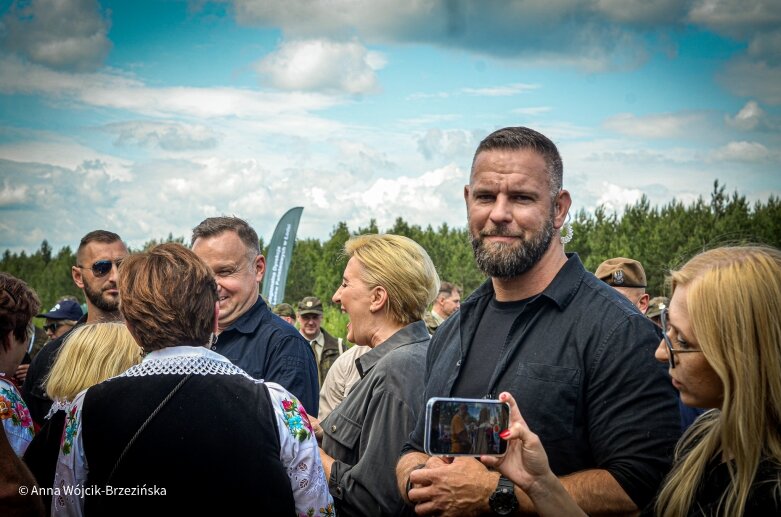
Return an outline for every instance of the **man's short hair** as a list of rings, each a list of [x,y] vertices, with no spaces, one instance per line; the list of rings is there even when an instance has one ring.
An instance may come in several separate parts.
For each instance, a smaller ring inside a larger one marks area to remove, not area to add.
[[[110,244],[121,240],[120,236],[116,233],[105,230],[94,230],[85,235],[81,240],[76,254],[77,256],[77,260],[79,260],[84,249],[90,242],[98,242],[106,244]]]
[[[191,247],[198,238],[207,238],[216,236],[228,231],[234,231],[247,248],[250,258],[253,258],[261,253],[258,236],[255,230],[243,219],[233,216],[222,216],[208,218],[204,220],[193,229],[191,241]]]
[[[559,152],[555,144],[543,134],[526,127],[507,127],[493,132],[481,141],[474,155],[472,166],[473,171],[475,161],[481,152],[493,150],[524,150],[529,149],[538,153],[544,158],[548,175],[551,196],[555,197],[562,188],[563,182],[563,163]]]
[[[217,297],[217,286],[210,268],[190,250],[178,243],[166,243],[157,246],[146,252],[131,255],[124,260],[118,276],[118,287],[122,298],[120,309],[137,340],[147,352],[158,349],[177,345],[202,346],[206,344],[213,329]]]
[[[441,281],[439,290],[437,294],[443,294],[448,297],[452,296],[453,292],[461,293],[461,289],[456,285],[452,283],[445,281]]]

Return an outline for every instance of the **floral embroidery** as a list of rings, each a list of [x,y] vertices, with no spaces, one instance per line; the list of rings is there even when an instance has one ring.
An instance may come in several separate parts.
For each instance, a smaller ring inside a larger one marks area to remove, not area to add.
[[[300,512],[300,517],[314,517],[316,514],[320,517],[335,517],[336,514],[334,510],[332,502],[325,507],[321,507],[317,513],[314,508],[310,507],[305,514]]]
[[[304,408],[299,403],[294,397],[293,400],[282,399],[282,406],[284,414],[284,420],[292,436],[302,442],[306,441],[311,435],[313,431]]]
[[[33,433],[33,423],[28,408],[16,392],[5,388],[0,388],[0,420],[10,419],[12,424],[24,428],[29,428],[30,432]]]
[[[62,442],[62,451],[64,455],[68,455],[71,452],[75,435],[78,429],[78,421],[76,417],[78,407],[74,406],[68,411]]]

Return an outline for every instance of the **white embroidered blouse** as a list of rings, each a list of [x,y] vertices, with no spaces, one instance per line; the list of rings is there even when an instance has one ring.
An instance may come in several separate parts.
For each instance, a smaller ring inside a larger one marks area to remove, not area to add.
[[[333,501],[328,489],[316,439],[304,408],[294,396],[278,384],[267,382],[267,386],[275,413],[280,444],[280,458],[289,478],[295,502],[295,507],[297,515],[335,516]],[[52,515],[83,516],[84,502],[83,491],[89,469],[82,442],[81,411],[86,390],[78,395],[68,407],[65,428],[58,458],[54,482],[52,502]],[[164,374],[231,375],[242,375],[257,383],[264,382],[252,378],[221,355],[201,347],[180,346],[154,351],[148,354],[140,364],[132,367],[120,376],[139,376]]]

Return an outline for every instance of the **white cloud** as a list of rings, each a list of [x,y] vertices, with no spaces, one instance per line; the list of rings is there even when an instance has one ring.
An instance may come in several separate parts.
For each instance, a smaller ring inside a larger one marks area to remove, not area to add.
[[[744,106],[734,117],[726,116],[725,120],[728,125],[737,129],[745,131],[750,131],[756,129],[766,115],[757,102],[752,100],[747,102]]]
[[[732,92],[743,97],[756,98],[765,103],[776,106],[781,104],[781,66],[776,66],[764,61],[755,61],[742,57],[729,62],[719,74],[720,81]]]
[[[762,162],[768,160],[771,156],[771,152],[763,145],[757,142],[740,141],[736,142],[730,142],[726,145],[716,150],[712,154],[712,159],[719,161],[748,162]]]
[[[0,144],[0,159],[21,163],[41,164],[47,167],[53,167],[57,170],[70,169],[77,171],[81,168],[86,172],[92,170],[90,164],[100,164],[100,168],[110,180],[129,181],[133,178],[130,172],[131,162],[103,153],[98,152],[68,139],[46,134],[41,134],[32,139],[24,141]]]
[[[689,2],[678,0],[595,0],[593,4],[593,9],[609,19],[619,22],[625,23],[645,25],[665,23],[674,23],[680,21],[686,14]]]
[[[379,90],[376,72],[385,66],[385,59],[380,53],[370,51],[355,40],[348,42],[340,42],[320,39],[283,42],[277,50],[266,56],[256,64],[256,69],[261,75],[261,81],[283,90],[344,92],[352,94],[370,93]]]
[[[598,205],[603,205],[607,210],[620,213],[622,212],[626,205],[632,205],[642,198],[642,191],[636,188],[627,188],[612,183],[602,182],[602,193],[597,202]]]
[[[477,96],[497,97],[500,96],[512,96],[541,88],[540,85],[534,84],[515,83],[510,85],[493,87],[473,88],[464,88],[460,91],[466,95]]]
[[[114,73],[75,74],[55,71],[36,65],[25,63],[10,56],[0,57],[0,92],[10,94],[16,93],[45,95],[56,101],[105,108],[122,109],[145,115],[165,117],[174,116],[207,118],[214,117],[262,118],[281,116],[308,116],[308,111],[323,109],[342,102],[334,97],[315,93],[273,93],[224,87],[206,88],[185,87],[151,88],[134,78]]]
[[[146,121],[127,122],[110,124],[104,127],[106,131],[117,135],[115,145],[139,145],[145,147],[158,147],[163,150],[170,151],[184,151],[210,149],[216,147],[220,138],[220,134],[201,124],[187,124],[171,121],[164,122]]]
[[[466,154],[473,152],[479,141],[472,132],[461,130],[443,130],[436,128],[425,131],[427,132],[417,140],[418,149],[423,156],[429,160],[436,158],[443,158],[447,160],[453,160]]]
[[[18,53],[31,61],[55,68],[67,70],[86,70],[95,69],[101,66],[112,46],[107,36],[110,23],[95,0],[34,0],[30,2],[13,3],[1,22],[5,30],[4,47]]]
[[[22,204],[27,200],[27,195],[28,187],[24,185],[15,186],[10,184],[10,182],[7,177],[3,182],[3,187],[0,191],[0,207],[5,207]]]
[[[701,123],[704,119],[703,115],[698,113],[669,113],[640,116],[630,113],[620,113],[604,121],[605,128],[620,134],[641,138],[660,139],[674,138],[687,135],[691,128]]]
[[[777,28],[781,20],[781,4],[775,0],[697,0],[693,4],[688,17],[694,23],[708,27],[733,37],[744,37],[748,34],[755,34],[760,30],[775,26]]]
[[[523,2],[486,3],[480,0],[453,1],[443,0],[418,1],[378,0],[370,2],[357,2],[353,0],[335,0],[327,2],[312,2],[308,0],[288,0],[282,3],[259,0],[233,0],[237,22],[249,25],[280,27],[288,38],[306,39],[326,37],[335,38],[359,37],[368,43],[419,43],[466,49],[478,53],[516,61],[520,60],[539,59],[549,64],[566,62],[589,70],[599,70],[615,67],[634,67],[648,59],[645,45],[639,36],[615,23],[605,22],[605,10],[595,9],[592,3],[579,0],[527,0]],[[649,10],[638,1],[635,8],[646,13],[631,18],[639,20],[652,18],[648,11],[660,12],[664,9]]]

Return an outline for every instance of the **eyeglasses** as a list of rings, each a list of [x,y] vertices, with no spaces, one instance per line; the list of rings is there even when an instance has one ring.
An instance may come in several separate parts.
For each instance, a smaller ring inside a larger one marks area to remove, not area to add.
[[[52,323],[43,325],[43,327],[42,327],[44,331],[50,331],[54,334],[58,328],[64,324],[60,322],[54,322]]]
[[[663,338],[668,350],[668,361],[670,368],[675,368],[675,354],[684,353],[701,353],[703,350],[686,350],[673,348],[672,342],[668,334],[669,329],[667,317],[668,310],[665,306],[661,311],[660,315]]]
[[[120,266],[123,259],[119,259],[113,262],[110,260],[100,260],[93,263],[91,267],[87,267],[79,265],[75,266],[83,269],[90,269],[93,273],[95,277],[99,278],[104,276],[108,274],[112,270],[112,266],[115,264],[118,270]]]

